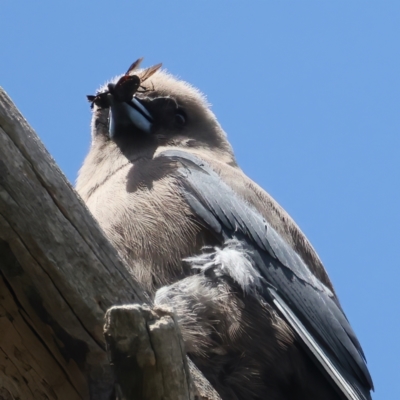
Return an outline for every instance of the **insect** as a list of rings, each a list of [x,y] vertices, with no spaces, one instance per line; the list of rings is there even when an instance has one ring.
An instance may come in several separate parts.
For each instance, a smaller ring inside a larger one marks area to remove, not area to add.
[[[87,95],[87,99],[91,104],[92,109],[94,104],[102,108],[107,108],[109,105],[108,94],[112,94],[117,102],[129,102],[136,92],[143,93],[150,90],[146,88],[142,84],[161,68],[162,64],[160,63],[146,69],[142,73],[140,77],[133,72],[138,69],[143,59],[143,57],[137,60],[130,66],[125,74],[120,78],[116,84],[111,83],[107,85],[108,90],[94,95]]]

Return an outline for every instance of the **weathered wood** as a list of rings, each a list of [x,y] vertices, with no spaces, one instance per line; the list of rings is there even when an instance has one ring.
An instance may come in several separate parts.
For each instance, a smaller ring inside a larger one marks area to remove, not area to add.
[[[221,400],[218,394],[197,368],[186,355],[183,340],[176,317],[172,310],[166,307],[157,307],[151,308],[146,305],[113,306],[106,312],[104,332],[110,360],[114,370],[116,381],[116,391],[120,400]]]
[[[106,310],[113,305],[145,301],[144,297],[127,270],[97,224],[33,131],[4,92],[0,91],[0,297],[0,387],[17,397],[28,399],[48,398],[67,399],[83,399],[87,398],[110,399],[113,391],[113,378],[106,354],[103,333],[103,317]]]
[[[0,399],[111,399],[115,399],[114,376],[107,355],[103,332],[104,314],[111,306],[146,302],[146,298],[89,212],[27,122],[15,107],[4,91],[0,87]],[[162,387],[165,399],[193,399],[190,374],[193,376],[200,394],[195,397],[207,400],[219,400],[218,396],[202,375],[184,354],[182,340],[172,313],[154,311],[142,306],[140,310],[147,310],[146,331],[152,341],[147,353],[142,348],[134,358],[146,366],[154,352],[156,361],[155,367],[139,370],[137,375],[128,367],[124,374],[140,383],[142,391],[148,400],[159,399],[161,387],[157,382],[163,374]],[[165,393],[182,393],[176,396],[165,397]],[[143,320],[134,330],[144,326]]]
[[[183,340],[173,314],[171,310],[159,308],[151,309],[147,306],[132,305],[113,307],[106,313],[105,335],[115,372],[117,392],[121,400],[194,400],[195,398],[188,365],[186,361]]]

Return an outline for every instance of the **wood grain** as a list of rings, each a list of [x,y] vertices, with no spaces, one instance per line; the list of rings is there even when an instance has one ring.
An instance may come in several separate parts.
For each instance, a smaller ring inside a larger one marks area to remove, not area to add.
[[[137,349],[135,360],[142,360],[141,368],[133,369],[122,360],[113,366],[129,379],[136,380],[137,384],[129,396],[136,399],[139,393],[145,394],[147,400],[170,399],[190,399],[219,400],[218,395],[194,365],[186,357],[180,333],[172,312],[152,310],[147,306],[125,306],[131,304],[149,302],[88,210],[47,151],[35,133],[4,91],[0,87],[0,400],[17,399],[54,399],[67,400],[84,399],[109,400],[116,399],[115,376],[108,359],[103,331],[104,315],[112,306],[125,305],[122,309],[140,309],[141,319],[137,318],[131,327],[133,334],[141,329],[149,340],[147,350],[143,346]],[[106,327],[107,336],[113,330],[113,337],[120,337],[108,317]],[[151,368],[142,368],[149,360],[149,356],[154,362]],[[194,378],[197,389],[193,388],[190,375]]]
[[[72,399],[84,398],[109,399],[113,392],[113,378],[106,354],[103,333],[103,318],[107,309],[116,304],[144,302],[145,298],[94,219],[26,121],[2,89],[0,95],[0,275],[1,279],[0,304],[0,386],[15,396],[15,387],[24,388],[22,399],[41,398],[37,393],[43,392],[42,398]],[[29,373],[24,369],[22,359],[29,367]],[[29,374],[37,374],[34,380]]]

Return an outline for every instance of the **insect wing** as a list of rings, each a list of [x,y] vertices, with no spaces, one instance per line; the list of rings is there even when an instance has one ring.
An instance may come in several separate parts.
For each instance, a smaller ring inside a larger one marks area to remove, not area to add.
[[[128,69],[126,73],[125,72],[125,76],[128,76],[133,75],[134,71],[139,68],[143,60],[143,57],[141,57],[133,63],[131,65]]]
[[[141,82],[143,82],[149,78],[157,71],[161,68],[162,64],[163,63],[160,63],[150,67],[143,71],[140,78]]]

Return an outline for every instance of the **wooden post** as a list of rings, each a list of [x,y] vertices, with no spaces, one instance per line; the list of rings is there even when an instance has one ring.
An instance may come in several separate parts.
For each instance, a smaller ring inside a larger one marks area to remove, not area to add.
[[[147,306],[130,305],[113,307],[106,313],[105,335],[110,353],[111,362],[114,367],[116,380],[116,387],[119,398],[129,400],[195,400],[188,366],[186,360],[183,341],[171,310],[158,308],[151,309]]]
[[[146,298],[84,204],[46,150],[32,129],[0,87],[0,399],[53,399],[66,400],[83,399],[110,400],[116,398],[113,371],[109,364],[103,332],[104,315],[109,308],[114,306],[146,302]],[[179,332],[171,314],[167,315],[144,307],[153,318],[154,326],[149,330],[163,332],[159,340],[153,343],[156,349],[156,358],[165,351],[162,335],[175,335],[173,352],[177,368],[173,373],[178,382],[182,382],[184,396],[190,400],[190,378]],[[117,334],[111,321],[117,309],[112,308],[108,314],[106,333]],[[157,364],[157,372],[166,367]],[[159,399],[149,395],[146,399]],[[168,347],[173,342],[169,337]]]

